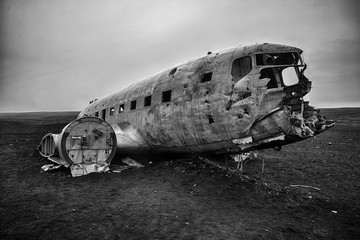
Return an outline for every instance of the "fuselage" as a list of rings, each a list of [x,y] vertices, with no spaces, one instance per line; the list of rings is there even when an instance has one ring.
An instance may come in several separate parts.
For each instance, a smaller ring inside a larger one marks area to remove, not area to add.
[[[316,110],[303,101],[303,96],[311,90],[311,82],[302,74],[305,69],[301,56],[302,50],[298,48],[289,46],[265,43],[247,46],[241,46],[218,52],[210,53],[204,56],[176,66],[93,102],[82,111],[78,117],[91,116],[102,118],[112,126],[119,135],[128,135],[133,142],[128,148],[124,147],[123,150],[189,152],[227,152],[232,153],[241,152],[252,147],[267,144],[272,141],[283,141],[280,145],[300,140],[314,135],[321,128]],[[123,140],[118,138],[118,145]]]

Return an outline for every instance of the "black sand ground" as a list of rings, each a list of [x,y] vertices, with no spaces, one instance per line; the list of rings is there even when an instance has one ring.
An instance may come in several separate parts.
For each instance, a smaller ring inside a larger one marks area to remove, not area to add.
[[[334,128],[312,139],[284,147],[282,151],[266,150],[261,153],[265,160],[265,173],[261,173],[261,160],[253,160],[245,165],[245,173],[241,176],[235,176],[205,163],[192,160],[158,162],[136,170],[129,170],[119,173],[92,174],[82,177],[72,179],[68,170],[49,173],[41,172],[40,167],[49,162],[39,155],[35,149],[44,134],[50,132],[57,133],[71,120],[75,118],[76,113],[38,113],[0,114],[0,215],[0,239],[360,239],[360,164],[359,160],[360,146],[360,109],[326,109],[322,111],[328,118],[339,120]],[[289,187],[294,184],[309,185],[320,189]]]

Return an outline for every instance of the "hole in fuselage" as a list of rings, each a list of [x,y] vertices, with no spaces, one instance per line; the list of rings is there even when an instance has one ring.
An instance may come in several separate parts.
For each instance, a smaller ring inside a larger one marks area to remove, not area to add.
[[[208,115],[209,124],[213,124],[215,122],[212,116],[213,115]]]
[[[201,74],[200,82],[204,83],[203,82],[211,81],[212,77],[212,72],[208,72],[210,73],[206,73],[202,75]]]
[[[174,75],[177,70],[177,68],[173,68],[169,73],[169,77],[171,75]]]

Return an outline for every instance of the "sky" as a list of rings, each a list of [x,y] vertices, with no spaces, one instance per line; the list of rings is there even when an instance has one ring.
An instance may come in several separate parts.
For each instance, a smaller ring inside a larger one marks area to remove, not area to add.
[[[235,0],[51,0],[0,0],[0,112],[45,111],[57,111],[80,110],[86,107],[91,100],[105,96],[185,61],[204,55],[209,51],[216,51],[240,45],[268,42],[295,46],[304,50],[304,57],[308,67],[305,74],[313,83],[313,88],[307,98],[314,107],[360,107],[360,34],[358,9],[360,4],[355,0],[253,0],[249,1]]]

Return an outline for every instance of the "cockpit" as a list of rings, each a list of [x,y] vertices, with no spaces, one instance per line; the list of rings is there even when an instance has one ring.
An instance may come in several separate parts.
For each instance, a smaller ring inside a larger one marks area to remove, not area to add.
[[[245,76],[250,73],[253,68],[253,64],[255,63],[256,67],[260,69],[260,79],[270,79],[267,85],[267,89],[285,87],[294,85],[298,83],[300,76],[305,68],[305,65],[303,61],[299,52],[283,52],[281,53],[267,53],[257,54],[236,59],[233,63],[232,67],[232,71],[233,81],[236,82]]]

